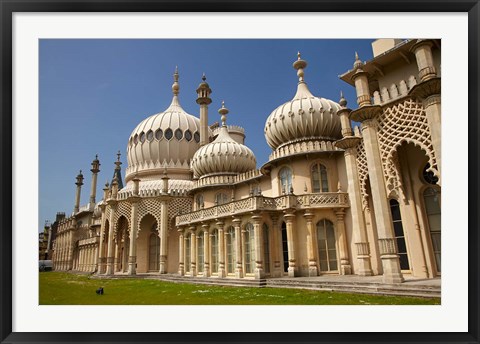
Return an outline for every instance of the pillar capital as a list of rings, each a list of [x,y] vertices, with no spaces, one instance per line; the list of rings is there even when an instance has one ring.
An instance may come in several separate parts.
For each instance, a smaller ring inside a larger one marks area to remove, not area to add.
[[[259,213],[254,213],[251,217],[252,221],[253,219],[254,224],[260,224],[262,217]]]
[[[235,226],[240,226],[241,220],[241,218],[237,217],[233,217],[232,222],[232,224],[233,222]]]
[[[433,95],[441,95],[441,77],[434,77],[417,84],[409,91],[409,95],[414,98],[422,101],[429,97]]]
[[[220,230],[223,230],[225,224],[224,221],[219,220],[219,221],[216,222],[216,226],[218,226]]]
[[[286,221],[286,222],[290,222],[291,223],[294,219],[296,216],[295,211],[289,210],[291,211],[285,211],[284,216],[284,217]]]
[[[370,119],[374,119],[378,117],[382,112],[382,109],[380,105],[365,105],[355,110],[350,113],[350,119],[356,122],[363,122]]]
[[[346,136],[341,139],[334,142],[334,146],[335,146],[342,149],[347,150],[347,149],[356,147],[362,140],[362,138],[357,136]]]
[[[310,212],[308,211],[310,210],[306,210],[304,216],[303,214],[304,218],[308,221],[306,222],[311,222],[314,216],[314,214]]]

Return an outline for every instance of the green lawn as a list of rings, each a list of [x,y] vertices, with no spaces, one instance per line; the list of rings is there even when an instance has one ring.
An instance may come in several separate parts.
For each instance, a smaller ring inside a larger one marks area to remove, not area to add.
[[[436,305],[440,304],[440,299],[435,299],[355,294],[324,291],[318,291],[291,289],[234,287],[226,286],[211,286],[168,282],[156,280],[140,279],[93,279],[88,276],[57,272],[41,272],[39,276],[39,304],[44,305],[370,305],[410,305],[423,304]],[[104,295],[98,295],[94,292],[100,286],[104,287]]]

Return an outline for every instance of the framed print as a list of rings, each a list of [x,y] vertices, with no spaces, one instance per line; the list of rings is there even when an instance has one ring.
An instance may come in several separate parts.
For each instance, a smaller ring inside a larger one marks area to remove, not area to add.
[[[24,2],[1,0],[1,76],[2,113],[1,186],[1,343],[40,342],[159,342],[426,342],[478,343],[479,302],[478,211],[478,48],[478,2],[427,1],[412,3],[381,1],[353,2],[178,2],[162,1]]]

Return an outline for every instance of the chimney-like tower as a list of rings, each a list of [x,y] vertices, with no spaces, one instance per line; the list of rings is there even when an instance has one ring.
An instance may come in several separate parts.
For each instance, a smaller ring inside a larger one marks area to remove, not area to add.
[[[99,165],[100,167],[100,163],[98,159],[98,155],[96,155],[94,160],[92,162],[92,166],[91,170],[92,174],[91,186],[90,197],[90,209],[94,210],[93,209],[95,205],[96,199],[95,201],[96,196],[97,180],[98,173],[100,172]]]
[[[208,143],[209,143],[208,122],[208,106],[212,101],[210,95],[212,92],[209,86],[206,82],[206,77],[203,73],[202,81],[199,85],[196,91],[197,93],[197,98],[196,102],[200,105],[200,147]]]
[[[81,187],[83,184],[83,180],[84,178],[82,174],[82,173],[81,169],[80,171],[76,178],[76,182],[75,184],[77,185],[76,192],[75,200],[74,213],[77,213],[79,210],[80,203]]]

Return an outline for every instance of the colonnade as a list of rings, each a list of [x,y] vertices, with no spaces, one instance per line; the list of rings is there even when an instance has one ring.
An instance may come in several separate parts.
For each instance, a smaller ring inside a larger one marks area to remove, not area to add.
[[[314,212],[306,210],[303,214],[307,224],[307,235],[305,239],[299,237],[296,230],[297,224],[296,220],[298,216],[293,209],[280,214],[271,214],[268,223],[271,224],[264,233],[262,214],[254,214],[245,221],[238,217],[231,219],[220,219],[215,222],[205,223],[198,226],[179,227],[179,274],[188,276],[211,277],[251,278],[260,279],[266,276],[277,277],[287,275],[291,277],[300,276],[296,249],[306,244],[308,260],[308,276],[317,276],[323,272],[319,269],[318,260],[317,233],[313,222]],[[348,249],[348,242],[345,231],[344,214],[344,208],[334,210],[336,219],[335,227],[338,251],[337,255],[339,263],[338,273],[344,275],[352,272]],[[288,267],[286,271],[282,268],[282,262],[284,258],[282,254],[282,230],[279,220],[282,214],[285,224],[288,250]],[[248,237],[253,234],[254,238],[253,250],[248,253],[254,252],[254,261],[247,262],[247,232],[249,223],[253,228],[253,233],[249,233]],[[266,243],[268,248],[268,267],[266,266],[265,247]],[[228,259],[233,252],[228,250],[234,251],[233,264],[229,264]],[[199,266],[198,257],[203,257],[203,266]],[[227,238],[233,229],[235,239]],[[253,262],[253,266],[247,272],[247,266]],[[199,256],[199,248],[204,249]],[[306,243],[301,241],[306,239]],[[200,246],[199,241],[203,241]]]

